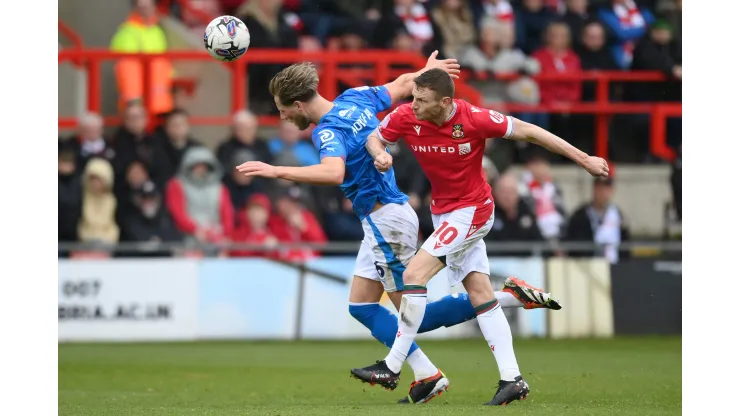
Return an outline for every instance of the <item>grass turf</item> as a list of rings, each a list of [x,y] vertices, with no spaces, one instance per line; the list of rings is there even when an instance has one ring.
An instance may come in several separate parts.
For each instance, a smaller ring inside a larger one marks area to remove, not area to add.
[[[597,340],[515,340],[515,346],[520,366],[531,389],[530,399],[500,409],[481,405],[495,393],[498,374],[492,355],[482,340],[448,341],[425,341],[420,344],[426,353],[451,379],[450,391],[424,406],[398,405],[394,402],[406,394],[412,372],[405,367],[400,387],[392,393],[349,378],[349,368],[368,365],[385,356],[387,350],[376,342],[216,342],[144,344],[59,344],[59,415],[66,415],[345,415],[415,415],[430,412],[439,415],[487,415],[495,412],[508,415],[681,415],[681,339],[674,337],[648,337]]]

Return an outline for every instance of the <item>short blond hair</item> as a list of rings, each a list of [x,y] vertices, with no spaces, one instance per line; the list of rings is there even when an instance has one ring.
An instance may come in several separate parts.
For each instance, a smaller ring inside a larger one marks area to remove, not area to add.
[[[309,101],[317,95],[317,89],[319,80],[317,71],[314,65],[309,62],[301,62],[290,66],[282,70],[271,79],[269,86],[269,91],[274,97],[278,97],[280,103],[286,106],[291,105],[297,101],[305,102]]]

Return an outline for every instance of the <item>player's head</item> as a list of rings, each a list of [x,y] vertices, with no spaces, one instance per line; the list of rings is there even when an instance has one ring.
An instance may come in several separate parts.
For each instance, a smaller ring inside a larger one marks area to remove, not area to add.
[[[452,100],[455,90],[453,81],[450,77],[444,70],[435,68],[424,72],[413,80],[415,84],[412,92],[413,98],[412,109],[417,119],[422,120],[433,120],[441,118],[445,118],[452,105]]]
[[[296,125],[299,129],[304,130],[310,126],[311,121],[308,115],[307,104],[317,96],[317,90],[319,78],[315,67],[310,62],[302,62],[290,66],[282,70],[271,79],[269,86],[269,91],[273,95],[275,103],[280,113],[281,119],[290,121]]]

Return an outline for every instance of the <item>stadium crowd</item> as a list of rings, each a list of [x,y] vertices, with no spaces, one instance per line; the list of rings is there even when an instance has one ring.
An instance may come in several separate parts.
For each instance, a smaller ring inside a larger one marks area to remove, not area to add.
[[[249,74],[250,110],[234,113],[231,134],[212,152],[190,133],[189,114],[163,99],[164,107],[144,109],[136,100],[126,100],[122,126],[106,137],[101,116],[92,113],[82,117],[76,134],[59,139],[59,241],[113,244],[120,242],[235,242],[264,244],[275,250],[260,252],[237,251],[218,254],[233,256],[273,256],[290,260],[305,260],[318,254],[312,250],[281,249],[280,242],[360,241],[363,237],[362,226],[338,187],[310,187],[286,181],[245,178],[232,168],[251,159],[281,165],[304,166],[320,162],[307,133],[284,121],[274,137],[260,137],[256,114],[275,111],[265,85],[281,65],[251,65]],[[444,56],[455,57],[471,72],[472,82],[490,102],[559,103],[594,100],[594,86],[577,82],[537,82],[528,77],[540,73],[588,70],[661,70],[675,79],[681,79],[681,0],[471,0],[367,0],[199,0],[188,1],[210,15],[231,14],[243,18],[252,35],[251,48],[280,48],[358,50],[370,47],[422,52],[438,49]],[[486,239],[494,241],[589,241],[609,247],[629,239],[629,229],[619,209],[610,202],[614,184],[611,178],[595,181],[593,199],[571,213],[565,212],[562,195],[550,174],[551,155],[533,148],[519,148],[505,141],[490,141],[483,164],[496,200],[496,223]],[[412,154],[403,146],[393,147],[397,181],[419,215],[421,240],[433,231],[429,209],[430,187]],[[586,151],[592,151],[593,120],[588,116],[515,114],[521,118],[555,131]],[[615,100],[659,101],[680,100],[680,82],[654,84],[637,90],[619,86],[611,92]],[[202,23],[170,1],[172,13],[202,32]],[[152,132],[147,129],[147,111],[163,114],[163,123]],[[497,82],[495,74],[512,72],[526,75],[513,82]],[[137,0],[135,12],[147,17],[152,0]],[[524,174],[515,177],[505,171],[511,163],[524,163]],[[123,25],[112,41],[112,49],[127,44]],[[680,150],[680,123],[675,144]],[[617,254],[604,250],[600,254],[613,257]]]
[[[291,122],[281,122],[276,137],[258,137],[257,116],[245,110],[234,115],[231,135],[213,152],[191,136],[187,113],[181,110],[169,112],[163,124],[151,134],[147,132],[145,108],[133,103],[124,112],[123,124],[109,137],[104,137],[103,121],[99,115],[89,114],[81,119],[78,133],[73,137],[59,140],[59,241],[113,244],[120,242],[199,242],[204,243],[237,242],[275,246],[275,251],[258,253],[245,251],[225,253],[234,256],[268,255],[293,260],[311,259],[316,253],[310,250],[277,250],[281,242],[361,241],[363,234],[361,223],[352,211],[351,204],[337,187],[313,187],[282,180],[243,177],[234,167],[249,160],[259,160],[284,166],[303,166],[318,163],[318,154],[310,142]],[[594,199],[569,216],[563,207],[562,195],[550,174],[550,163],[544,150],[532,147],[526,153],[526,168],[520,177],[498,172],[490,157],[484,157],[483,167],[493,188],[496,205],[496,224],[486,238],[493,241],[598,241],[612,244],[629,239],[629,231],[619,209],[609,202],[614,191],[612,178],[594,181]],[[391,150],[394,156],[397,181],[420,218],[420,239],[432,233],[429,184],[413,155],[405,146],[394,146]]]

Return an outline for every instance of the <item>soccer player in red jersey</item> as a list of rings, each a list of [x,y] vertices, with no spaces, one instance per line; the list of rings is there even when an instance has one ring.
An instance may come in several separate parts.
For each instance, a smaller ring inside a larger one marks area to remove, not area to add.
[[[528,141],[569,158],[595,176],[608,176],[608,163],[599,157],[589,156],[553,134],[539,127],[500,113],[474,106],[464,100],[454,99],[454,84],[448,74],[441,70],[431,69],[414,78],[413,103],[402,105],[385,117],[375,132],[369,136],[366,147],[373,157],[376,168],[381,171],[389,170],[393,160],[385,145],[394,145],[403,137],[418,160],[432,186],[432,202],[431,209],[435,231],[411,260],[403,275],[404,289],[400,309],[399,330],[391,350],[386,359],[368,367],[351,370],[354,376],[364,381],[383,383],[398,378],[408,350],[416,335],[427,305],[426,283],[447,265],[450,285],[462,282],[476,311],[478,323],[499,367],[500,379],[496,393],[488,405],[502,405],[525,398],[529,392],[528,384],[522,379],[514,352],[510,327],[496,298],[489,279],[489,265],[483,238],[492,228],[494,203],[490,187],[486,181],[482,165],[485,142],[489,137]]]

